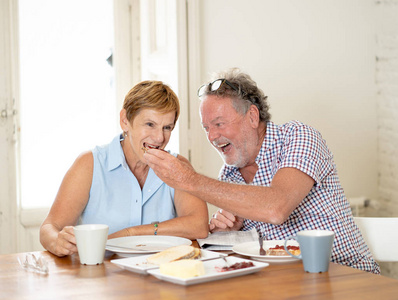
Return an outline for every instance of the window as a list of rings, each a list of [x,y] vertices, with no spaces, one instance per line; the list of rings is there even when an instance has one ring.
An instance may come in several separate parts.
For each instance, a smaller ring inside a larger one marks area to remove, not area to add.
[[[64,175],[79,154],[100,144],[108,143],[120,131],[119,120],[119,111],[115,99],[113,69],[111,65],[111,56],[113,48],[113,0],[19,0],[20,53],[20,77],[21,97],[20,106],[21,138],[20,142],[21,172],[21,204],[23,208],[29,208],[50,206],[54,199]]]
[[[180,99],[182,103],[182,99],[178,93],[179,89],[178,83],[177,30],[177,9],[175,0],[140,0],[140,20],[141,66],[141,76],[142,80],[158,80],[162,81],[170,86]],[[166,148],[166,149],[179,153],[179,129],[180,122],[178,121]],[[181,106],[185,104],[180,103]]]

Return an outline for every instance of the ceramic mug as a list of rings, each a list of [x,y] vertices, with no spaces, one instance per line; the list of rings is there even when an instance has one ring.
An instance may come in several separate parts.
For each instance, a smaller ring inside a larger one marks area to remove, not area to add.
[[[86,224],[82,225],[78,225],[74,227],[74,234],[75,234],[78,251],[79,256],[81,264],[91,265],[102,264],[104,259],[105,253],[105,249],[108,236],[109,226],[102,224]]]
[[[330,260],[334,238],[335,235],[333,231],[325,230],[305,230],[297,233],[297,236],[290,236],[286,238],[284,243],[284,247],[290,256],[300,259],[303,261],[304,270],[307,272],[314,273],[327,272],[329,267]],[[299,244],[301,253],[298,255],[294,255],[289,252],[287,248],[287,241],[291,239],[295,239]]]

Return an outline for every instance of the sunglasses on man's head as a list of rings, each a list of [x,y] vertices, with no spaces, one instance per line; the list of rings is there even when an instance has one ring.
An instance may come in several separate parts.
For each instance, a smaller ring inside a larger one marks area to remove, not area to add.
[[[203,96],[206,90],[207,86],[210,86],[210,91],[213,92],[217,91],[221,86],[225,83],[233,89],[233,90],[238,91],[239,89],[234,85],[226,79],[217,79],[212,82],[207,84],[202,85],[200,88],[199,88],[197,93],[199,97]]]

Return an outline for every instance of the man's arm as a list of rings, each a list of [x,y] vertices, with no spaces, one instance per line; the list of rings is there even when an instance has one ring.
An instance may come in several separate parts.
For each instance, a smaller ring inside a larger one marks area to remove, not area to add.
[[[198,173],[189,165],[181,160],[156,150],[150,150],[144,155],[149,165],[162,180],[174,188],[183,190],[203,200],[228,211],[240,217],[273,224],[280,224],[284,222],[310,191],[315,182],[311,177],[299,170],[294,168],[284,168],[279,170],[275,175],[269,187],[261,186],[242,185],[223,182],[207,177]]]

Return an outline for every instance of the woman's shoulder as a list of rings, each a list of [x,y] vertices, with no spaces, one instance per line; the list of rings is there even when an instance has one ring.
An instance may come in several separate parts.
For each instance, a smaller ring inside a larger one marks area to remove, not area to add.
[[[74,165],[76,165],[76,167],[80,167],[84,168],[91,167],[93,166],[93,162],[94,160],[92,151],[84,151],[86,152],[82,152],[76,159]]]
[[[92,151],[94,154],[99,153],[105,153],[109,151],[109,149],[112,149],[120,147],[120,142],[122,138],[120,134],[116,136],[115,136],[110,143],[101,144],[96,146],[92,149]]]
[[[76,184],[76,182],[80,182],[81,183],[86,181],[86,180],[90,181],[92,176],[93,168],[93,157],[91,151],[87,151],[82,153],[77,157],[72,165],[68,171],[66,176],[70,179],[73,179],[69,181],[74,183],[72,184]]]

